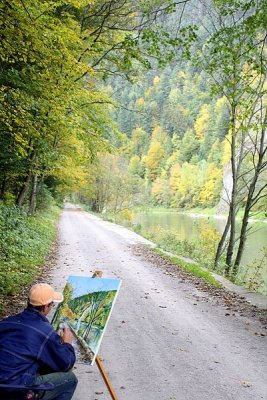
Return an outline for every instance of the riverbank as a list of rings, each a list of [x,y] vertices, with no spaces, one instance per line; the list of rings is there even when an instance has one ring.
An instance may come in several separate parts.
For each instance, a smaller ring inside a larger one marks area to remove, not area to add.
[[[171,262],[172,264],[176,265],[187,273],[201,279],[203,281],[208,283],[210,287],[215,289],[222,288],[239,296],[248,303],[262,310],[267,310],[267,296],[262,294],[251,291],[242,286],[238,286],[224,277],[208,270],[200,266],[193,260],[175,255],[162,249],[158,249],[152,242],[150,245],[151,251],[157,254]]]
[[[214,272],[212,269],[213,260],[211,258],[209,268],[207,268],[207,256],[204,254],[200,254],[201,262],[197,262],[192,258],[194,249],[187,241],[185,243],[175,239],[173,233],[169,231],[165,233],[162,231],[158,230],[157,234],[142,229],[142,225],[131,225],[128,220],[124,223],[109,215],[102,216],[100,217],[111,222],[118,223],[125,226],[146,238],[149,242],[149,246],[152,252],[162,257],[190,276],[200,280],[208,285],[215,290],[221,287],[240,297],[250,304],[263,310],[267,310],[267,305],[266,286],[261,288],[263,293],[257,293],[258,286],[256,280],[251,280],[249,284],[250,288],[243,285],[232,282],[221,274]],[[212,209],[206,210],[207,214],[200,214],[196,208],[193,212],[184,213],[173,210],[173,215],[178,213],[197,217],[212,217],[220,219],[227,217],[211,214]],[[141,210],[144,212],[152,211],[165,213],[167,209],[161,208]],[[206,242],[206,246],[211,244]],[[257,290],[250,290],[252,288]]]
[[[196,261],[197,264],[213,272],[214,259],[217,245],[223,231],[226,219],[219,215],[216,219],[217,214],[211,214],[216,210],[212,209],[206,209],[204,214],[202,209],[192,209],[185,211],[162,208],[141,208],[133,210],[132,219],[123,220],[119,214],[115,215],[105,214],[100,217],[133,230],[147,239],[155,243],[158,247],[179,257],[184,257]],[[267,264],[266,259],[267,239],[267,228],[265,223],[261,220],[254,224],[254,232],[250,231],[245,251],[239,271],[234,281],[235,284],[245,287],[247,290],[257,292],[267,296]],[[224,277],[224,264],[222,263],[218,267],[215,272]],[[237,229],[241,226],[238,220]]]
[[[146,259],[150,260],[157,266],[166,270],[165,274],[172,276],[176,276],[184,280],[188,280],[194,283],[199,289],[209,293],[210,296],[220,298],[228,307],[228,309],[236,310],[238,308],[244,309],[245,308],[250,309],[251,314],[255,313],[255,306],[259,311],[259,315],[264,316],[266,321],[267,303],[267,296],[247,290],[246,288],[236,285],[224,277],[215,273],[210,272],[198,265],[192,260],[183,261],[183,257],[177,257],[176,255],[157,248],[154,243],[150,242],[147,246],[143,247],[139,246],[138,251],[144,255]],[[206,272],[212,276],[212,280],[206,276],[205,275]],[[252,309],[248,307],[252,305]]]
[[[133,229],[150,240],[156,243],[161,248],[174,254],[195,260],[198,264],[213,271],[214,265],[214,260],[218,243],[224,228],[225,220],[212,218],[207,216],[202,218],[193,216],[188,214],[181,214],[163,211],[154,210],[135,214],[135,221]],[[253,226],[253,234],[250,233],[240,268],[235,278],[234,283],[244,286],[249,290],[253,290],[265,295],[267,294],[267,261],[266,257],[267,237],[267,225],[260,222]],[[217,273],[223,276],[225,266],[222,261],[216,270]],[[241,224],[237,223],[237,230]]]

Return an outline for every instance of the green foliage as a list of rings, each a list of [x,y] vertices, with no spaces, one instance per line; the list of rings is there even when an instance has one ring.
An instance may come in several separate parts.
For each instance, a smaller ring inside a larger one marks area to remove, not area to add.
[[[219,238],[218,233],[207,225],[203,225],[200,230],[200,234],[197,242],[188,240],[181,240],[178,233],[174,231],[170,230],[166,231],[166,230],[159,227],[155,230],[147,232],[143,230],[141,226],[138,227],[138,232],[150,240],[157,244],[158,247],[162,249],[170,252],[174,254],[192,259],[198,262],[203,266],[212,270],[213,266],[213,261],[215,254],[216,248]]]
[[[229,133],[227,137],[229,149],[232,186],[229,207],[228,219],[218,246],[215,261],[216,266],[220,258],[226,251],[226,273],[236,275],[243,255],[246,238],[248,234],[248,220],[251,212],[260,199],[267,197],[266,186],[262,178],[267,165],[263,160],[266,156],[266,105],[263,100],[266,96],[266,75],[267,69],[266,46],[266,10],[267,4],[266,0],[258,1],[224,1],[215,1],[212,17],[213,27],[211,34],[205,41],[205,45],[201,44],[196,54],[196,65],[205,69],[213,80],[213,93],[224,94],[229,113]],[[240,240],[237,242],[236,217],[237,210],[243,206],[245,211],[240,234]]]
[[[192,50],[193,60],[171,63],[162,70],[155,68],[142,75],[132,84],[126,85],[120,90],[122,83],[120,78],[111,83],[118,103],[123,105],[123,109],[116,116],[120,127],[130,138],[125,154],[131,154],[131,172],[143,178],[147,189],[149,204],[188,208],[197,206],[212,207],[218,204],[223,187],[222,182],[224,169],[230,161],[230,145],[233,126],[231,104],[236,108],[236,128],[240,131],[236,143],[237,149],[241,144],[245,134],[244,127],[248,123],[252,133],[251,148],[260,134],[260,126],[265,129],[258,115],[253,118],[248,117],[256,111],[255,93],[262,97],[266,91],[262,86],[266,61],[264,27],[267,18],[263,12],[266,1],[262,2],[214,2],[211,6],[214,17],[213,24],[207,16],[207,4],[195,4],[199,12],[198,18],[194,10],[189,7],[194,17],[194,23],[204,24],[207,31],[199,30],[199,39]],[[154,130],[162,131],[168,136],[169,142],[162,137],[155,137]],[[138,131],[146,134],[146,140],[140,138],[137,146],[136,135]],[[173,19],[166,18],[166,27],[171,31]],[[245,170],[250,170],[249,157],[244,157]],[[145,176],[141,172],[141,163],[146,165]],[[137,107],[136,113],[128,111]],[[179,13],[175,13],[176,21]],[[251,176],[253,171],[245,176]]]
[[[1,283],[0,292],[0,296],[13,295],[26,284],[31,284],[38,274],[41,267],[55,237],[56,231],[55,225],[60,211],[55,207],[41,213],[34,217],[28,217],[24,211],[15,206],[11,207],[0,205],[0,277]]]
[[[119,72],[128,76],[139,65],[151,68],[151,57],[158,60],[158,64],[166,64],[176,55],[175,50],[179,48],[182,54],[187,52],[191,42],[195,40],[195,30],[193,26],[183,26],[180,31],[168,32],[164,22],[165,17],[185,10],[182,3],[180,8],[175,2],[167,0],[160,3],[149,0],[144,6],[142,1],[108,1],[95,0],[90,2],[71,0],[63,2],[15,0],[11,3],[5,0],[0,4],[0,22],[2,35],[0,41],[0,142],[5,151],[0,154],[0,199],[4,199],[7,191],[13,195],[17,205],[21,206],[29,200],[31,204],[36,203],[35,186],[43,182],[54,192],[61,193],[61,198],[68,192],[77,192],[84,189],[88,181],[88,165],[97,158],[97,153],[109,150],[109,142],[119,133],[109,114],[114,103],[100,81]],[[135,96],[131,96],[132,104],[136,100]],[[127,122],[132,130],[135,126]]]
[[[40,181],[50,175],[60,176],[60,180],[65,180],[66,172],[65,165],[72,169],[72,177],[76,180],[77,159],[81,163],[92,153],[92,149],[98,147],[97,139],[100,135],[95,133],[94,147],[88,139],[88,133],[94,130],[85,120],[84,106],[92,101],[96,96],[89,95],[87,89],[82,87],[81,82],[75,82],[84,69],[88,69],[87,65],[77,61],[85,47],[79,36],[80,34],[79,24],[74,14],[61,10],[57,2],[53,4],[47,1],[25,2],[14,1],[13,7],[9,2],[3,1],[0,8],[1,28],[3,34],[0,42],[1,46],[0,101],[1,129],[0,140],[1,144],[6,150],[0,156],[1,180],[2,188],[8,188],[18,200],[20,190],[29,188],[32,177],[37,176]],[[80,3],[69,1],[69,6],[74,9]],[[80,147],[84,148],[83,154],[79,154]],[[90,110],[93,111],[96,107],[92,106]],[[20,205],[24,200],[20,198]],[[65,150],[70,149],[72,153]]]
[[[244,266],[240,266],[238,270],[238,274],[234,277],[235,283],[243,285],[250,290],[262,293],[263,295],[267,295],[267,266],[265,262],[267,254],[267,247],[263,248],[262,257],[254,261],[252,264]]]
[[[43,184],[44,185],[41,185],[38,191],[37,198],[37,210],[39,211],[43,211],[49,209],[53,207],[55,203],[55,195],[54,198],[51,192],[48,188],[47,185]]]
[[[197,153],[199,149],[199,144],[193,131],[188,129],[185,133],[181,142],[180,150],[179,155],[179,159],[180,163],[190,162],[192,159]]]
[[[89,180],[89,185],[90,190],[81,192],[83,201],[89,203],[91,206],[92,211],[103,213],[110,215],[118,216],[125,211],[130,208],[133,202],[139,202],[142,186],[141,178],[136,174],[132,175],[129,171],[129,167],[128,160],[124,157],[117,154],[99,154],[98,163],[93,166]]]
[[[140,177],[144,177],[144,171],[145,173],[144,165],[141,161],[139,156],[137,155],[131,157],[129,165],[129,169],[130,173],[134,175],[138,175]]]

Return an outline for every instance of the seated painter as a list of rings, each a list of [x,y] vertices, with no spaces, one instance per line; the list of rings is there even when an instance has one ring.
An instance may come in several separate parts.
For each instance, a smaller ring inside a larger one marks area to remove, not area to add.
[[[59,336],[46,317],[54,303],[59,303],[63,301],[63,294],[57,292],[49,285],[45,283],[41,283],[33,285],[29,293],[27,308],[22,312],[14,316],[10,316],[0,322],[0,383],[5,383],[17,385],[27,385],[49,383],[54,384],[54,389],[45,393],[43,399],[71,400],[77,385],[77,378],[71,370],[76,360],[74,349],[72,345],[73,336],[69,328],[65,327],[62,336]]]

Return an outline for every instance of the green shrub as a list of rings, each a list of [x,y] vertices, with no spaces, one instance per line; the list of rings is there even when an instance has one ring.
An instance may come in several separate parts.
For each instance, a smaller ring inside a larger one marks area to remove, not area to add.
[[[43,264],[46,257],[50,249],[56,233],[56,223],[59,213],[59,209],[55,207],[31,217],[27,216],[25,212],[17,207],[13,206],[9,207],[4,205],[0,205],[0,296],[13,295],[17,293],[23,285],[32,283],[38,274],[40,268]]]
[[[37,209],[40,210],[44,210],[49,209],[55,205],[55,201],[50,191],[44,183],[39,189],[37,196]]]
[[[256,291],[264,295],[267,295],[267,267],[264,261],[267,256],[267,246],[262,248],[262,256],[254,261],[254,262],[246,266],[242,265],[239,268],[238,273],[234,280],[236,284],[245,286],[250,290]]]
[[[218,236],[212,228],[208,228],[204,226],[200,233],[198,241],[182,240],[179,238],[179,234],[177,232],[170,230],[165,230],[159,226],[151,232],[145,232],[141,229],[138,233],[157,244],[161,248],[174,254],[181,256],[190,258],[195,260],[205,267],[212,269],[213,265],[216,248],[218,240]]]

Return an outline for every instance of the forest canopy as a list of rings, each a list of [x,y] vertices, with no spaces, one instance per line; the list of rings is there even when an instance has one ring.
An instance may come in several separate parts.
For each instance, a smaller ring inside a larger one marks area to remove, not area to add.
[[[90,183],[89,163],[96,158],[98,152],[109,149],[109,138],[116,134],[117,130],[110,116],[109,111],[112,100],[102,82],[108,75],[115,76],[118,72],[127,75],[134,67],[134,62],[150,67],[150,57],[157,57],[160,52],[159,45],[167,56],[177,41],[175,37],[165,36],[161,20],[165,14],[172,12],[173,6],[168,0],[160,5],[153,1],[147,3],[126,1],[99,1],[87,2],[82,0],[58,1],[7,1],[3,0],[0,6],[1,42],[0,63],[0,113],[1,167],[0,198],[20,206],[29,203],[29,213],[35,211],[37,194],[43,191],[63,196],[67,192],[74,192]],[[184,43],[190,42],[191,29],[184,29]]]
[[[44,207],[55,199],[60,201],[74,194],[94,211],[119,213],[130,220],[132,207],[144,204],[177,208],[206,207],[217,207],[219,212],[228,212],[228,220],[216,256],[216,264],[228,245],[226,261],[228,267],[239,264],[247,232],[248,219],[254,213],[266,210],[266,52],[267,0],[161,0],[138,1],[124,0],[43,0],[3,0],[0,6],[0,140],[1,144],[0,165],[0,201],[7,205],[15,205],[32,216],[38,207]],[[240,245],[235,259],[236,232],[235,217],[240,208],[244,209]]]

